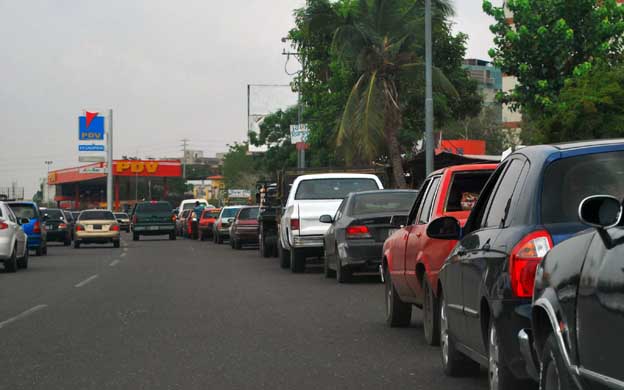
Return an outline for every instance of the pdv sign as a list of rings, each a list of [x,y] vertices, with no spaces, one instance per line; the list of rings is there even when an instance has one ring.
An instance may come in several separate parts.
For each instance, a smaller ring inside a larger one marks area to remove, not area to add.
[[[98,141],[104,141],[104,134],[105,130],[104,125],[104,116],[98,116],[98,112],[86,112],[86,116],[79,116],[79,140]]]

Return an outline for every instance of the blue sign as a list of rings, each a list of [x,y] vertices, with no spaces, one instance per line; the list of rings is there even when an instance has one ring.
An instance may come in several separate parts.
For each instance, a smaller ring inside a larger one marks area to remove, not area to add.
[[[79,145],[79,151],[82,152],[103,152],[106,150],[105,149],[104,145],[96,145],[94,144],[90,145],[86,145],[82,144],[84,145]]]
[[[87,116],[79,116],[79,140],[99,141],[103,141],[105,132],[104,121],[104,116],[94,116],[90,115],[87,122]]]

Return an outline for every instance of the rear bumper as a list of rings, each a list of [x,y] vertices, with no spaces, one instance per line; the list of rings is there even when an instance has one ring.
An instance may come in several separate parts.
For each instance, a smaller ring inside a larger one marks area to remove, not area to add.
[[[318,248],[322,249],[324,244],[323,237],[322,235],[305,235],[307,236],[299,235],[293,235],[292,240],[292,247],[296,249],[303,248]]]
[[[241,241],[252,242],[257,242],[258,240],[258,236],[257,231],[236,231],[232,236]]]
[[[43,242],[42,238],[40,234],[30,234],[32,235],[28,235],[27,240],[29,250],[30,249],[35,249],[41,247]]]
[[[69,238],[70,238],[70,232],[68,231],[47,231],[47,241],[64,241]]]
[[[106,242],[119,241],[120,237],[119,231],[97,232],[92,232],[78,231],[75,236],[75,240],[83,243],[92,242]]]
[[[523,357],[525,361],[527,374],[535,381],[539,380],[538,360],[535,355],[533,347],[532,329],[522,329],[518,334],[518,341],[520,350]]]
[[[523,379],[529,379],[531,376],[527,369],[527,362],[523,356],[519,334],[522,329],[531,329],[531,301],[522,299],[494,301],[492,305],[492,311],[495,316],[495,322],[500,335],[502,353],[504,362],[516,378]]]
[[[383,248],[383,242],[379,242],[367,241],[359,242],[352,240],[338,246],[338,250],[343,264],[355,269],[362,269],[374,271],[378,271],[378,268],[381,263]]]
[[[171,224],[164,225],[134,225],[132,229],[135,233],[147,234],[151,233],[156,234],[163,234],[168,233],[175,230],[175,225]]]

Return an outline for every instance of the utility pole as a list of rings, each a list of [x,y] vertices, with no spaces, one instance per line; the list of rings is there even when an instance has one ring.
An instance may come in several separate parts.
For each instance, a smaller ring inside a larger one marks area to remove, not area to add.
[[[49,160],[44,161],[44,162],[47,167],[47,176],[45,181],[44,182],[45,188],[44,186],[45,194],[44,199],[45,203],[48,203],[50,199],[49,200],[50,196],[49,193],[50,187],[48,183],[50,170],[50,165],[53,164],[53,161]]]
[[[107,203],[107,209],[112,212],[113,208],[113,110],[109,108],[108,133],[106,138],[107,156],[107,191],[106,195]]]
[[[425,111],[426,116],[425,121],[426,167],[426,175],[430,174],[434,169],[434,146],[433,123],[433,108],[432,85],[432,19],[431,0],[425,0],[425,40],[426,46],[425,50],[426,70],[426,88]]]
[[[183,165],[183,178],[186,179],[186,153],[189,140],[186,138],[185,138],[181,140],[182,144],[183,157],[182,161]]]

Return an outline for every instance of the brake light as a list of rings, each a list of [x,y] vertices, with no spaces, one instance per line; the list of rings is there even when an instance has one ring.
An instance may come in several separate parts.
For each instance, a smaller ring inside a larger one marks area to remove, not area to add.
[[[176,222],[176,218],[177,219],[175,214],[174,216],[173,214],[172,218],[172,222]]]
[[[85,229],[83,225],[76,225],[76,231],[84,231]]]
[[[64,223],[60,223],[58,227],[61,229],[66,229],[67,227],[68,226]]]
[[[4,222],[0,222],[0,230],[3,230],[8,229],[8,224]]]
[[[371,238],[372,236],[367,226],[363,225],[352,225],[354,226],[349,226],[346,228],[346,232],[347,238],[355,239],[366,238]]]
[[[111,227],[111,231],[119,231],[120,229],[119,225],[112,225]]]
[[[290,226],[291,230],[300,230],[300,219],[298,218],[296,219],[291,219],[290,222]]]
[[[34,234],[35,233],[41,233],[41,225],[39,221],[35,221],[33,229]]]
[[[521,298],[530,298],[533,294],[535,279],[535,275],[537,267],[544,257],[553,246],[552,238],[548,232],[544,230],[540,230],[531,233],[526,236],[513,248],[510,258],[510,274],[512,290],[515,296]]]

